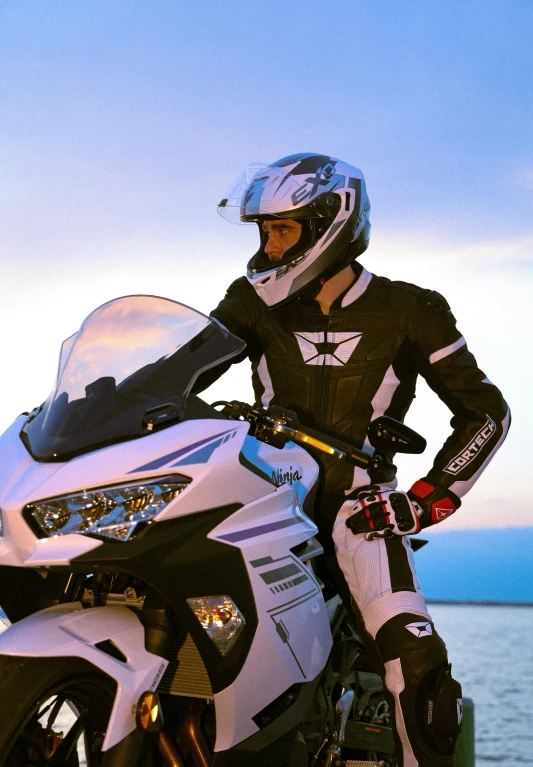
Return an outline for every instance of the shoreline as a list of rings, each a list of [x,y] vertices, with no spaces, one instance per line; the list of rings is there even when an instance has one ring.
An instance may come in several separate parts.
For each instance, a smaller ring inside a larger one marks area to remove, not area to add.
[[[520,602],[498,601],[483,601],[461,600],[439,599],[434,599],[426,598],[426,602],[429,604],[463,606],[486,606],[509,607],[533,607],[533,602]]]

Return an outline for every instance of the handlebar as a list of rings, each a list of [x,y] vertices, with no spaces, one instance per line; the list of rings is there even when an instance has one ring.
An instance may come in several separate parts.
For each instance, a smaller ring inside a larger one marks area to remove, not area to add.
[[[356,447],[313,429],[301,427],[295,414],[277,406],[273,406],[269,409],[236,401],[218,401],[212,404],[213,407],[224,406],[222,413],[236,419],[242,418],[251,424],[251,435],[264,442],[282,449],[288,440],[319,451],[362,468],[368,469],[373,473],[380,471],[383,461],[382,456],[376,453],[369,454]]]

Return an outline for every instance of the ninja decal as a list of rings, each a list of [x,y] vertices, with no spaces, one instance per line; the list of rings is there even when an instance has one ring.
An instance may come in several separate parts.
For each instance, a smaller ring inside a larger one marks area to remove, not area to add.
[[[295,332],[294,334],[299,345],[305,364],[312,365],[322,365],[341,366],[347,364],[362,336],[362,332]]]

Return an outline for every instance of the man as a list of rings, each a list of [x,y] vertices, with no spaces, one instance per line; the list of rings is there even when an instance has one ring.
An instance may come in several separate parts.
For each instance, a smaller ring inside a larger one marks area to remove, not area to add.
[[[243,176],[219,206],[223,215],[233,211],[242,222],[256,222],[260,231],[260,247],[248,264],[247,276],[234,282],[212,315],[247,343],[256,398],[265,405],[276,404],[295,411],[302,423],[372,452],[365,433],[369,423],[384,413],[402,422],[414,397],[417,375],[421,375],[451,411],[453,431],[435,458],[432,469],[405,494],[396,490],[396,468],[390,460],[372,481],[365,470],[321,456],[322,482],[316,519],[322,531],[332,533],[338,563],[369,634],[374,639],[385,669],[385,683],[394,701],[399,760],[404,767],[451,767],[461,716],[461,687],[452,677],[444,643],[435,630],[416,579],[408,535],[442,521],[460,507],[460,498],[471,488],[506,436],[510,413],[499,391],[477,366],[444,298],[435,292],[370,274],[356,260],[368,247],[370,206],[362,171],[330,156],[307,153],[289,156],[267,166],[257,166]]]

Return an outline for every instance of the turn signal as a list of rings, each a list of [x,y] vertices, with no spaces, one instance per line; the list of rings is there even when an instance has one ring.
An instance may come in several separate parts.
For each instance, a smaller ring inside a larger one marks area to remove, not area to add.
[[[135,715],[137,726],[141,731],[156,731],[161,729],[164,723],[160,702],[157,694],[146,690],[141,696],[135,708]]]
[[[236,642],[245,624],[245,619],[237,606],[228,595],[199,598],[189,598],[187,602],[205,631],[223,657],[229,652]]]

